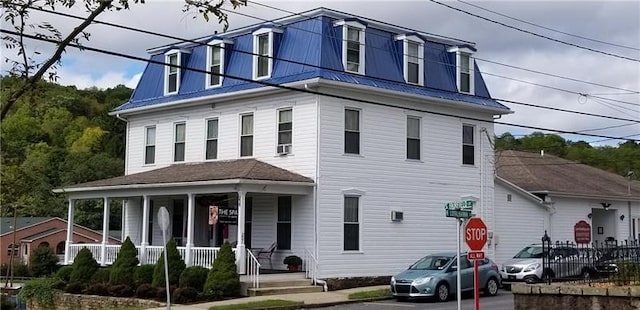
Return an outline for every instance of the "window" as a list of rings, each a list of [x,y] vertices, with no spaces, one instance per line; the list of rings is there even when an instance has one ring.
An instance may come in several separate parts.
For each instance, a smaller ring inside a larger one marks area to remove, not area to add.
[[[262,28],[253,32],[254,39],[253,42],[253,78],[258,79],[269,78],[272,72],[274,52],[274,37],[277,33],[281,33],[283,30],[276,28]]]
[[[360,111],[352,109],[345,109],[345,141],[344,152],[348,154],[360,154],[360,128],[359,124],[360,120]]]
[[[346,251],[357,251],[360,249],[359,244],[359,201],[359,197],[345,196],[344,199],[344,236],[343,249]]]
[[[176,162],[185,161],[185,135],[186,123],[178,123],[175,124],[174,147],[174,161]]]
[[[290,150],[292,142],[292,109],[284,109],[278,111],[278,153],[288,153]]]
[[[241,157],[248,156],[253,156],[253,114],[247,114],[241,116],[241,130],[240,155]]]
[[[421,143],[420,140],[420,131],[421,133],[420,124],[420,119],[416,117],[408,116],[407,119],[407,159],[413,159],[420,160],[420,153],[421,155],[420,147]]]
[[[222,84],[223,64],[223,50],[222,43],[219,43],[209,47],[209,51],[208,64],[209,74],[208,76],[209,82],[207,86],[211,87],[214,86],[219,86]]]
[[[173,205],[172,220],[171,225],[172,235],[176,242],[178,246],[184,246],[186,240],[183,239],[183,237],[186,237],[186,233],[184,229],[185,221],[186,220],[184,212],[184,200],[180,199],[173,200]]]
[[[269,34],[265,34],[261,35],[257,36],[258,46],[257,55],[258,53],[257,60],[257,73],[256,78],[269,77]]]
[[[205,156],[206,160],[217,159],[218,139],[218,119],[208,119],[207,122],[206,150]]]
[[[253,200],[252,197],[246,197],[245,202],[245,236],[244,243],[246,248],[249,249],[252,247],[252,216],[253,212],[252,203]]]
[[[8,250],[7,255],[10,256],[19,256],[19,247],[18,245],[10,244],[7,250]]]
[[[365,74],[365,25],[356,21],[346,21],[342,20],[335,23],[334,26],[342,26],[342,35],[343,41],[342,48],[343,66],[345,71],[360,74]]]
[[[155,162],[155,149],[156,131],[156,127],[146,127],[145,150],[145,164],[154,164]]]
[[[180,71],[178,66],[180,66],[179,55],[178,51],[173,53],[165,56],[165,62],[169,64],[166,68],[166,72],[165,91],[166,94],[172,94],[177,92],[179,87],[179,77]]]
[[[66,242],[64,241],[62,241],[58,243],[56,247],[56,253],[57,255],[61,255],[65,254],[65,246]]]
[[[471,80],[470,59],[470,55],[466,53],[461,53],[459,57],[460,61],[459,76],[460,83],[459,84],[460,92],[471,93]]]
[[[463,137],[462,154],[462,158],[463,164],[468,165],[474,165],[474,127],[470,125],[463,125],[462,135]]]
[[[403,70],[405,81],[411,84],[424,85],[424,41],[416,35],[400,35],[396,36],[396,40],[401,40],[403,48]]]
[[[279,250],[291,250],[291,218],[292,196],[279,196],[278,199],[278,210],[277,233],[277,246]]]

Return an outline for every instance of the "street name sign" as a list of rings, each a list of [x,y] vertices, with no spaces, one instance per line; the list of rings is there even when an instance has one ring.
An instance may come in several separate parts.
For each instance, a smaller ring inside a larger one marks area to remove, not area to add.
[[[468,210],[472,210],[473,208],[473,201],[471,200],[463,200],[465,201],[449,202],[445,204],[445,209],[448,210],[461,210],[459,209]]]
[[[446,217],[465,218],[471,218],[471,211],[469,210],[446,210]]]

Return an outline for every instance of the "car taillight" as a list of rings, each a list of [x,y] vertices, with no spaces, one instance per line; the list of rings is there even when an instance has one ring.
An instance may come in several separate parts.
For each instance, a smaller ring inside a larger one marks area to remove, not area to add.
[[[498,265],[494,262],[492,260],[492,266],[491,264],[492,268],[493,268],[497,271],[499,270]]]

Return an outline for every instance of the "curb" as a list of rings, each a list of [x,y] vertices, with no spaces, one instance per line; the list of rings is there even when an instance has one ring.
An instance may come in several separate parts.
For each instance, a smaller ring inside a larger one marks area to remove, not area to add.
[[[357,303],[369,302],[387,300],[393,299],[392,295],[387,297],[379,297],[371,298],[357,299],[353,299],[341,301],[322,303],[303,304],[303,305],[293,308],[286,307],[278,308],[268,308],[271,309],[285,310],[294,309],[306,309],[321,308],[334,306],[339,305]]]

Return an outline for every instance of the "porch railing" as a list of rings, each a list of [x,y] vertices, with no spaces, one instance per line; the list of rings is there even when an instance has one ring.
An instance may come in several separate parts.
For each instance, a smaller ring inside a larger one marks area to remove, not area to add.
[[[318,262],[316,258],[310,250],[306,249],[305,249],[303,261],[303,267],[305,271],[305,274],[306,278],[312,279],[313,283],[313,285],[316,285],[317,280],[317,276]]]
[[[247,252],[246,261],[246,273],[251,283],[253,288],[259,288],[259,274],[261,265],[258,260],[248,248],[246,251]]]

